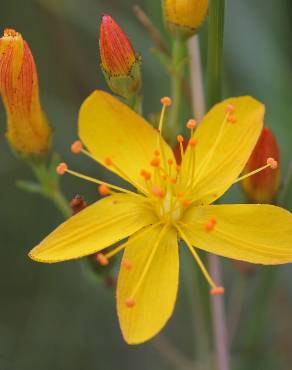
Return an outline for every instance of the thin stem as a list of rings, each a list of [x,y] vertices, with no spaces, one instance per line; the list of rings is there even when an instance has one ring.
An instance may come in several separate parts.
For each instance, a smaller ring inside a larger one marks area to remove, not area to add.
[[[64,217],[66,219],[71,216],[71,210],[67,201],[60,189],[59,185],[58,180],[53,179],[49,171],[44,162],[37,163],[33,162],[30,164],[33,171],[42,189],[42,194],[53,202],[57,208]]]
[[[174,144],[176,136],[178,133],[180,125],[179,118],[180,111],[183,91],[183,82],[184,72],[186,65],[184,62],[186,54],[186,41],[180,38],[175,38],[173,42],[172,55],[172,63],[171,96],[173,103],[170,112],[168,124],[169,139],[170,143]]]
[[[207,107],[209,108],[219,101],[221,100],[222,86],[222,66],[224,26],[224,10],[225,4],[224,0],[211,0],[209,6],[208,51],[207,80]],[[229,370],[229,356],[227,342],[227,337],[225,311],[223,297],[221,296],[212,296],[211,300],[212,306],[213,328],[216,353],[216,362],[218,370]],[[220,265],[218,257],[210,254],[208,257],[211,274],[217,283],[217,284],[221,284],[222,279]]]

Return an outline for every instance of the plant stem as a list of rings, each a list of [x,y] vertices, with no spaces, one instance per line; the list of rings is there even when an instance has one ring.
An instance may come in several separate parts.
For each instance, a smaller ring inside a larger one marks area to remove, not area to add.
[[[224,24],[224,10],[225,4],[224,0],[211,0],[209,8],[208,48],[207,82],[207,104],[208,109],[221,100],[222,96],[222,76]],[[211,300],[212,306],[213,328],[216,353],[216,362],[218,370],[229,370],[229,356],[227,342],[227,336],[225,312],[223,297],[221,296],[212,296]],[[208,258],[209,261],[210,271],[217,284],[221,284],[222,277],[219,259],[217,256],[210,254]]]
[[[64,217],[66,219],[71,216],[71,210],[66,199],[60,189],[58,181],[50,174],[49,170],[43,162],[38,163],[32,162],[34,163],[30,163],[32,169],[42,189],[42,194],[53,202],[57,208]]]
[[[175,138],[178,133],[179,125],[179,117],[182,98],[182,89],[185,66],[186,46],[186,41],[178,37],[173,40],[172,57],[172,67],[171,92],[171,96],[173,103],[170,112],[168,124],[168,129],[169,135],[168,139],[171,144],[175,144],[176,142]]]

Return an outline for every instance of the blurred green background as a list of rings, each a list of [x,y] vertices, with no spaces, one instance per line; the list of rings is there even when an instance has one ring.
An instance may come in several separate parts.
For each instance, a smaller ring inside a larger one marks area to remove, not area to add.
[[[27,252],[63,219],[52,204],[36,195],[25,193],[16,187],[15,180],[32,178],[25,164],[13,156],[4,138],[5,126],[5,114],[1,105],[0,116],[0,254],[0,289],[1,293],[0,316],[0,370],[78,370],[85,369],[156,370],[179,369],[176,353],[168,348],[164,341],[164,336],[188,358],[201,360],[200,343],[197,333],[206,329],[200,327],[202,306],[192,291],[192,280],[183,277],[191,270],[194,280],[198,282],[195,263],[189,269],[189,260],[182,254],[181,288],[174,314],[162,337],[138,347],[129,347],[122,340],[115,311],[114,290],[87,277],[79,261],[50,265],[38,264],[28,259]],[[104,13],[110,13],[129,35],[137,51],[143,55],[143,66],[145,111],[149,113],[159,110],[159,97],[169,94],[168,76],[149,50],[152,44],[133,14],[132,6],[138,2],[164,33],[159,0],[134,1],[130,0],[11,0],[1,3],[0,22],[2,28],[11,27],[22,33],[32,49],[38,68],[42,101],[54,130],[54,144],[64,160],[73,164],[75,169],[94,175],[101,176],[101,169],[85,158],[71,156],[68,145],[76,138],[77,115],[80,104],[93,89],[106,88],[98,60],[98,31],[100,16]],[[226,0],[225,56],[225,95],[251,94],[267,105],[266,123],[276,134],[281,148],[282,172],[285,177],[291,157],[292,129],[292,22],[292,4],[290,0]],[[282,370],[292,369],[292,267],[259,269],[251,276],[245,276],[236,271],[231,261],[224,262],[224,282],[227,288],[227,322],[238,322],[237,309],[241,306],[241,314],[231,346],[233,369]],[[79,193],[84,195],[89,203],[97,199],[96,188],[75,178],[65,177],[62,181],[62,187],[68,199]],[[207,361],[200,367],[179,361],[182,369],[207,370],[213,368]],[[227,201],[243,199],[236,188],[228,197]],[[292,210],[292,188],[286,199],[286,208]],[[201,30],[203,55],[205,61],[204,45],[206,26]],[[103,174],[105,180],[109,175]]]

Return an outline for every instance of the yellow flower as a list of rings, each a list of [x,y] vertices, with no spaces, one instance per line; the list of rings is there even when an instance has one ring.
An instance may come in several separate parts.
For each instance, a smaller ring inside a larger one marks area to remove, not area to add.
[[[40,104],[38,86],[38,78],[33,56],[28,45],[19,33],[12,29],[5,29],[4,36],[0,38],[0,91],[6,111],[7,117],[7,131],[6,136],[11,146],[15,151],[25,155],[41,155],[47,152],[50,144],[51,130]]]
[[[64,163],[58,166],[58,174],[67,172],[101,185],[100,192],[106,197],[85,209],[65,222],[30,252],[30,257],[37,261],[50,263],[77,258],[99,252],[117,242],[123,241],[119,246],[105,254],[99,253],[97,257],[101,264],[107,265],[109,258],[125,248],[118,279],[117,294],[117,307],[122,333],[127,343],[136,344],[146,341],[159,332],[172,314],[178,287],[179,263],[179,239],[183,240],[211,286],[211,293],[220,294],[224,289],[216,286],[199,257],[198,249],[234,259],[263,264],[280,264],[292,261],[292,216],[287,210],[269,205],[209,205],[224,193],[238,178],[256,143],[262,128],[264,106],[250,97],[232,98],[214,106],[195,131],[196,121],[190,120],[187,125],[191,136],[180,167],[176,165],[172,150],[162,138],[164,112],[171,99],[162,99],[163,107],[158,131],[152,128],[146,121],[115,98],[105,92],[95,91],[82,105],[79,117],[79,136],[90,152],[83,149],[79,141],[72,146],[73,153],[82,152],[91,157],[127,181],[137,189],[137,193],[85,176],[71,170]],[[269,157],[266,165],[260,168],[270,172],[276,165],[276,161]],[[183,138],[180,134],[178,140],[182,146]]]

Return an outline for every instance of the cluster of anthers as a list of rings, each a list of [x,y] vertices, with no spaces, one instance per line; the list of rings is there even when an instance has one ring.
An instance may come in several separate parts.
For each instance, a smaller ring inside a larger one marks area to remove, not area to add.
[[[155,209],[158,219],[161,224],[170,225],[176,228],[181,236],[183,236],[182,231],[179,226],[179,222],[185,210],[194,203],[192,197],[195,189],[193,185],[195,177],[200,176],[210,161],[219,142],[222,137],[226,125],[231,124],[237,124],[236,111],[234,105],[227,105],[226,109],[226,113],[217,137],[214,144],[203,163],[198,165],[195,169],[196,161],[196,148],[199,144],[194,135],[197,124],[196,119],[191,119],[187,122],[186,126],[190,133],[188,141],[181,135],[177,135],[177,140],[180,150],[182,161],[180,166],[171,158],[166,158],[166,155],[161,144],[164,119],[167,107],[171,106],[172,102],[168,96],[161,99],[162,106],[162,110],[159,123],[157,141],[157,147],[150,160],[148,169],[141,169],[140,174],[145,184],[144,188],[140,183],[133,183],[132,179],[128,181],[136,186],[139,195],[131,191],[96,179],[79,173],[69,169],[67,163],[60,163],[57,167],[56,171],[60,175],[67,173],[89,181],[98,184],[98,191],[101,196],[107,196],[118,192],[127,193],[138,196],[144,196],[146,201],[150,202],[151,206]],[[211,287],[211,294],[216,295],[224,294],[224,288],[217,286],[211,278],[199,256],[192,246],[188,245],[191,252]],[[111,257],[115,255],[125,247],[125,243],[106,253],[98,253],[96,256],[98,262],[102,265],[107,265]],[[237,179],[236,183],[269,167],[273,169],[277,168],[278,164],[273,158],[268,158],[265,165]],[[75,141],[71,146],[72,153],[77,154],[82,153],[89,157],[94,158],[87,150],[85,150],[81,141]],[[116,173],[120,174],[123,178],[128,179],[127,174],[118,167],[110,157],[108,157],[103,160],[107,167],[112,167]],[[216,218],[212,217],[205,223],[204,228],[206,232],[212,232],[216,226],[217,222]],[[123,261],[123,267],[129,270],[133,267],[131,261]],[[133,307],[135,302],[132,296],[125,302],[128,307]],[[184,158],[187,154],[188,158]]]

